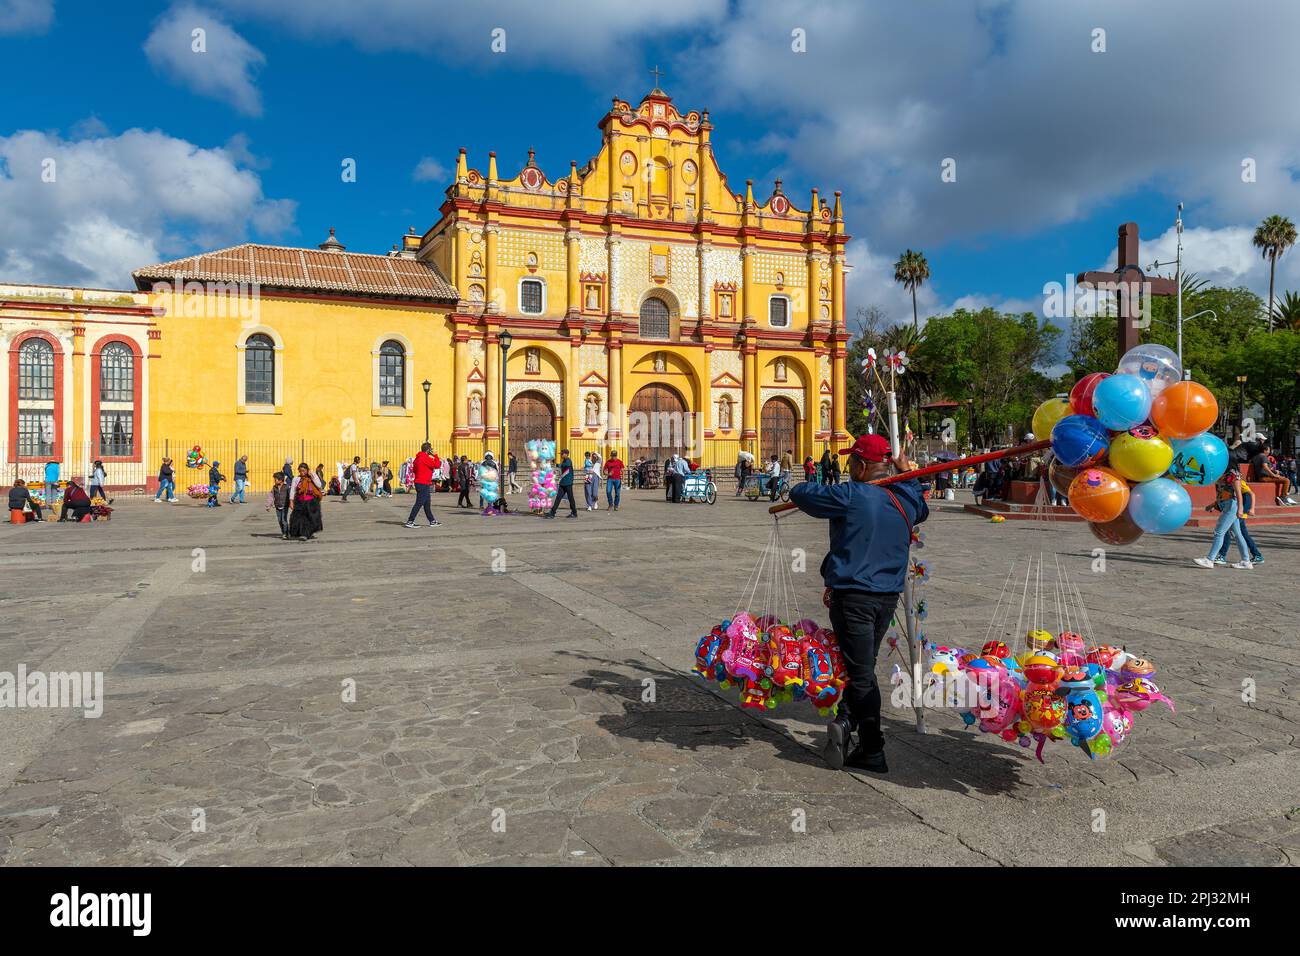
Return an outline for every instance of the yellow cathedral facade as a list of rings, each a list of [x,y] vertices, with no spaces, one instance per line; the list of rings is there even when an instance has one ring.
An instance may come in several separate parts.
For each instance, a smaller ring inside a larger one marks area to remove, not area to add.
[[[627,461],[679,452],[708,466],[730,468],[741,449],[763,457],[790,451],[799,459],[845,439],[845,242],[840,193],[829,204],[814,190],[802,209],[775,183],[764,200],[756,199],[752,180],[735,190],[714,160],[708,111],[682,113],[658,87],[636,104],[617,99],[599,122],[601,148],[586,164],[547,174],[531,152],[521,169],[502,177],[494,152],[478,167],[462,148],[436,222],[422,234],[412,228],[387,255],[349,252],[334,232],[316,249],[247,244],[142,267],[132,274],[136,289],[120,292],[0,284],[0,340],[5,346],[5,461],[21,473],[53,459],[78,475],[95,458],[124,479],[138,471],[145,485],[163,453],[180,461],[197,444],[208,458],[249,454],[253,472],[276,469],[285,458],[404,459],[427,435],[439,451],[478,457],[506,440],[526,469],[523,447],[532,438],[550,438],[576,452],[617,449]]]

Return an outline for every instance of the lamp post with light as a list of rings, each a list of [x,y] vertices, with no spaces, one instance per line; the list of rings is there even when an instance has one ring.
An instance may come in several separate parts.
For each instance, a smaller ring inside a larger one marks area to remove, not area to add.
[[[424,403],[425,415],[425,440],[427,443],[430,439],[429,420],[429,395],[431,387],[431,382],[427,379],[422,382],[425,399]]]
[[[512,336],[506,329],[499,334],[499,346],[501,350],[501,398],[500,405],[501,411],[500,428],[501,456],[499,462],[501,493],[504,498],[508,484],[507,432],[508,422],[508,411],[506,403],[508,370],[508,353],[512,343]]]

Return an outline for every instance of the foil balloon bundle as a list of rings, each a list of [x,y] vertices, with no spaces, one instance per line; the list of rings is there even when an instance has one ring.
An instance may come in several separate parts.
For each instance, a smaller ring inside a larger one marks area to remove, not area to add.
[[[1036,742],[1036,755],[1040,762],[1046,742],[1064,740],[1084,751],[1092,759],[1110,754],[1133,734],[1136,717],[1158,700],[1173,709],[1173,703],[1154,682],[1155,664],[1112,645],[1087,646],[1078,633],[1031,630],[1027,636],[1028,649],[1016,656],[1003,641],[989,641],[978,654],[962,649],[927,646],[931,679],[955,673],[972,684],[980,706],[960,713],[965,724],[1027,747]]]
[[[1129,544],[1145,533],[1166,534],[1181,528],[1191,516],[1192,504],[1186,485],[1213,485],[1228,467],[1228,451],[1222,440],[1207,431],[1218,421],[1218,402],[1208,388],[1184,378],[1179,356],[1165,346],[1144,343],[1126,352],[1114,374],[1095,372],[1080,378],[1066,398],[1057,396],[1042,403],[1033,414],[1034,434],[1051,436],[1052,455],[1047,477],[1057,492],[1067,497],[1070,507],[1088,522],[1097,539],[1111,545]]]
[[[533,439],[526,444],[526,451],[532,475],[532,483],[529,493],[529,507],[533,513],[542,513],[549,510],[558,490],[554,465],[556,449],[554,441],[543,439]]]
[[[784,621],[773,615],[753,616],[743,611],[715,626],[697,642],[693,671],[705,679],[718,682],[724,689],[737,688],[741,695],[741,707],[759,710],[775,709],[780,703],[807,700],[825,717],[835,713],[846,683],[843,662],[834,633],[805,618],[793,623]]]

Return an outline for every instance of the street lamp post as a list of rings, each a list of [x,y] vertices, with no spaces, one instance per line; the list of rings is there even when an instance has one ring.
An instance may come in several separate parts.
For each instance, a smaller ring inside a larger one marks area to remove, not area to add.
[[[500,375],[501,381],[501,397],[500,406],[501,410],[500,429],[501,456],[499,462],[499,473],[501,492],[503,498],[506,492],[508,476],[507,471],[507,439],[508,411],[506,403],[508,370],[508,353],[512,343],[512,336],[506,329],[499,334],[499,344],[501,351]]]
[[[1152,271],[1160,267],[1175,263],[1176,269],[1175,275],[1177,310],[1177,355],[1181,366],[1183,359],[1183,341],[1182,328],[1184,320],[1183,316],[1181,262],[1183,223],[1181,216],[1184,204],[1180,202],[1177,207],[1176,222],[1176,257],[1173,263],[1155,261],[1150,267]]]
[[[431,387],[431,382],[426,379],[422,383],[425,399],[424,403],[425,415],[425,442],[430,441],[429,416],[429,395]]]
[[[1247,380],[1247,376],[1243,374],[1236,377],[1239,387],[1239,413],[1237,425],[1237,439],[1241,441],[1244,437],[1244,432],[1245,416],[1244,412],[1245,404],[1245,388]]]

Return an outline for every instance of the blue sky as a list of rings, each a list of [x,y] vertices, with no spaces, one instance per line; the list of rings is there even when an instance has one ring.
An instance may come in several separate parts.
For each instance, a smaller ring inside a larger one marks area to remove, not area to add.
[[[665,69],[664,86],[682,109],[710,107],[719,162],[735,184],[752,177],[763,196],[776,176],[801,203],[811,187],[844,190],[851,234],[850,306],[879,304],[896,320],[911,316],[907,298],[891,281],[891,262],[906,246],[925,250],[934,276],[921,298],[923,313],[968,303],[1036,308],[1044,283],[1107,264],[1119,221],[1136,219],[1148,244],[1142,260],[1171,257],[1173,206],[1185,200],[1189,266],[1214,280],[1266,289],[1267,271],[1249,247],[1249,232],[1264,214],[1300,214],[1295,137],[1300,108],[1275,79],[1250,72],[1300,32],[1300,5],[1264,0],[1243,5],[1260,16],[1233,15],[1209,0],[1151,0],[1137,18],[1129,4],[1106,0],[1063,7],[1020,0],[919,0],[912,4],[687,0],[604,5],[604,15],[579,1],[455,5],[417,0],[133,3],[124,12],[96,2],[0,0],[0,239],[0,281],[126,285],[133,266],[247,239],[313,246],[332,225],[351,250],[383,252],[411,225],[422,231],[433,222],[460,145],[482,169],[494,148],[504,174],[522,164],[531,145],[552,176],[596,152],[599,120],[614,96],[638,100],[652,85],[651,66]],[[206,57],[192,56],[187,43],[194,23],[208,29]],[[60,160],[58,184],[40,182],[40,159]],[[1280,287],[1300,287],[1300,272],[1284,259]],[[957,182],[939,181],[944,158],[957,160]],[[356,183],[339,178],[344,157],[357,160]],[[1256,163],[1256,181],[1241,183],[1241,159]],[[506,51],[491,51],[492,30],[505,29]],[[792,49],[795,30],[805,35],[805,52]]]

